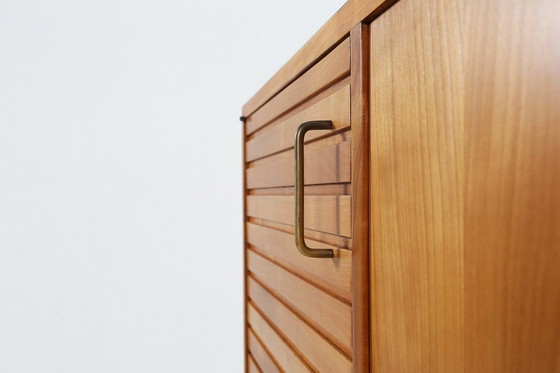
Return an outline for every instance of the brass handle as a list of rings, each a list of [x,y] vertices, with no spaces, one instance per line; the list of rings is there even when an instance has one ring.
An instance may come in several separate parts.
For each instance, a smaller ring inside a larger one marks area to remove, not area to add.
[[[306,256],[316,258],[332,258],[334,255],[332,249],[316,249],[310,248],[306,245],[304,235],[304,138],[307,131],[312,130],[325,130],[332,129],[333,125],[332,121],[310,121],[302,124],[298,127],[295,138],[295,168],[296,172],[295,179],[295,238],[296,246],[301,253]]]

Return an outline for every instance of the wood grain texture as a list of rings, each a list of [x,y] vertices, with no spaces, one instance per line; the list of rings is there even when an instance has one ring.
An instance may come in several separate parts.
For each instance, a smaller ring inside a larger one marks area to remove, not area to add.
[[[247,369],[248,373],[262,373],[262,372],[256,363],[253,357],[249,354],[247,356]]]
[[[461,26],[457,1],[435,0],[425,1],[401,0],[371,24],[371,100],[371,261],[372,323],[374,370],[380,372],[464,372],[463,213],[463,86],[461,52]]]
[[[282,89],[292,82],[327,53],[330,49],[349,34],[351,28],[363,21],[370,21],[376,16],[389,7],[396,0],[350,0],[323,26],[316,33],[264,86],[243,106],[242,113],[245,116],[249,116],[273,96]]]
[[[301,353],[301,357],[312,367],[314,371],[338,373],[343,372],[350,372],[352,369],[351,361],[312,328],[281,303],[260,285],[252,279],[249,279],[249,290],[250,298],[258,305],[260,312],[257,312],[253,304],[250,305],[249,314],[250,320],[256,312],[264,316],[274,325],[276,330],[280,330],[285,339]]]
[[[348,250],[352,250],[352,239],[348,237],[345,237],[309,229],[305,229],[304,234],[305,238],[315,241],[338,248]],[[247,220],[251,223],[257,224],[261,226],[270,228],[294,235],[294,226],[287,224],[275,222],[258,218],[251,217]]]
[[[513,1],[498,0],[489,2],[477,1],[467,7],[466,18],[469,23],[466,51],[465,138],[466,154],[465,241],[466,371],[487,372],[560,372],[560,2],[555,0]]]
[[[351,235],[351,198],[348,196],[306,196],[304,201],[305,205],[305,228],[348,237]],[[247,197],[247,214],[251,217],[259,218],[281,223],[294,225],[294,196],[260,196],[251,195]]]
[[[306,185],[332,184],[339,183],[346,183],[350,182],[351,164],[350,154],[351,144],[350,140],[313,149],[306,149],[304,155],[304,163],[305,181]],[[294,169],[295,165],[294,152],[290,149],[289,151],[267,158],[267,161],[250,168],[246,170],[247,178],[247,187],[250,189],[289,186],[293,186],[295,178]]]
[[[351,183],[343,183],[341,184],[313,185],[309,185],[304,187],[304,191],[305,195],[350,195]],[[249,190],[247,194],[254,195],[294,195],[294,189],[293,185],[288,187],[277,187],[261,189],[257,189]]]
[[[560,176],[560,64],[560,4],[556,1],[424,1],[401,0],[371,25],[371,178],[372,302],[375,366],[378,371],[460,372],[560,372]]]
[[[247,161],[252,161],[270,154],[276,153],[293,147],[295,134],[299,125],[307,121],[325,119],[333,121],[333,130],[341,130],[350,126],[350,89],[349,85],[345,85],[330,95],[297,113],[279,121],[273,125],[269,126],[264,130],[259,132],[247,142]],[[311,131],[306,136],[306,142],[314,139],[325,134],[319,131]]]
[[[248,232],[248,243],[253,246],[253,250],[292,272],[297,274],[316,286],[350,303],[352,290],[351,277],[352,255],[351,251],[334,248],[330,245],[308,239],[307,243],[312,247],[319,248],[331,248],[334,252],[334,258],[327,260],[316,260],[302,255],[296,248],[294,235],[254,224],[249,223],[247,228]]]
[[[311,368],[302,360],[298,352],[297,352],[282,339],[266,320],[257,312],[250,310],[251,306],[249,306],[249,322],[254,333],[259,336],[261,342],[267,349],[284,372],[291,372],[304,373],[311,372]]]
[[[277,364],[269,353],[259,340],[253,331],[249,328],[248,335],[248,341],[250,354],[253,356],[258,366],[262,371],[267,372],[276,373],[280,373],[281,371]]]
[[[245,169],[246,161],[246,129],[244,123],[241,130],[242,150],[242,205],[243,213],[242,218],[243,240],[241,250],[242,250],[243,264],[243,330],[244,328],[243,337],[244,365],[244,371],[247,372],[251,369],[249,362],[248,353],[248,331],[247,308],[248,299],[247,282],[247,260],[246,256],[247,238],[247,217],[246,198],[247,194],[246,181],[246,173]]]
[[[352,271],[353,281],[353,366],[355,372],[370,372],[370,331],[369,320],[370,316],[369,253],[370,249],[369,238],[369,153],[370,147],[369,124],[369,27],[364,24],[359,24],[350,31],[351,53],[351,82],[352,170],[352,234],[354,246]]]
[[[279,116],[288,111],[297,105],[315,95],[349,74],[350,67],[349,48],[349,43],[346,39],[331,52],[297,80],[288,86],[281,92],[273,98],[262,107],[258,111],[247,117],[246,125],[247,135],[251,134],[266,125]]]
[[[351,357],[352,319],[350,306],[333,297],[254,252],[248,251],[248,268],[255,278],[264,285],[286,304],[298,315],[348,355]]]

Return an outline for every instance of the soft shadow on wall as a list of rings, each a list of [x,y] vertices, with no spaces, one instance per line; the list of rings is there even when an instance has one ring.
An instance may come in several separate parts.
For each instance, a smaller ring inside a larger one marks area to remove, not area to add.
[[[271,2],[253,1],[57,1],[19,0],[0,3],[0,365],[5,372],[238,372],[242,371],[241,182],[240,107],[344,2],[319,0]]]

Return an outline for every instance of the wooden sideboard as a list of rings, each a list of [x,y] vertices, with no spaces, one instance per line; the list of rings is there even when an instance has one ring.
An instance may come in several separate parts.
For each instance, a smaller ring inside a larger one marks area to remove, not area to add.
[[[560,0],[399,0],[350,0],[243,106],[244,184],[245,330],[246,372],[537,372],[560,372]]]

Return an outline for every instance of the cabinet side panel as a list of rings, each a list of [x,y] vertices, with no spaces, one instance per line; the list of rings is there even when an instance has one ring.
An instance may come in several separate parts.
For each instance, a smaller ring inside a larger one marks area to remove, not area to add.
[[[466,173],[465,242],[466,340],[467,372],[560,372],[560,2],[555,0],[515,1],[476,1],[469,3],[467,18],[468,35],[466,47]]]
[[[460,11],[456,1],[433,0],[429,1],[401,0],[372,23],[370,52],[371,109],[371,243],[372,351],[375,372],[463,372],[463,286],[463,124],[462,109],[463,77],[461,51]]]

